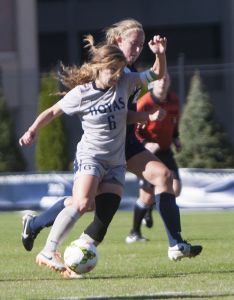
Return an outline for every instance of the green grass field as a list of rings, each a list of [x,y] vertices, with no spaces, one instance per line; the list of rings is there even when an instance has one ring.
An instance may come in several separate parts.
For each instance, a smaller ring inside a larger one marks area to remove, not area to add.
[[[38,235],[33,250],[29,252],[25,251],[21,243],[22,223],[20,213],[0,213],[0,226],[1,230],[0,241],[1,258],[0,263],[0,299],[126,299],[234,299],[234,211],[197,212],[181,211],[182,235],[184,239],[189,238],[192,244],[201,244],[203,248],[202,254],[194,259],[185,258],[178,262],[171,262],[167,257],[168,242],[165,230],[158,214],[154,211],[154,227],[150,229],[142,227],[143,236],[149,238],[150,242],[145,243],[125,244],[125,238],[131,229],[132,221],[132,212],[118,212],[112,222],[104,242],[98,247],[99,257],[98,264],[94,270],[86,275],[84,279],[68,279],[46,267],[42,267],[35,263],[35,257],[42,250],[49,232],[47,228]],[[76,225],[59,250],[63,253],[68,243],[78,238],[85,228],[91,221],[94,213],[87,213]]]

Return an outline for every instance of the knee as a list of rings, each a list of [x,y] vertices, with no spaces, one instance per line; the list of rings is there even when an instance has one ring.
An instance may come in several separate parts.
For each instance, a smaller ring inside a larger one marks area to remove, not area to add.
[[[93,201],[94,200],[87,197],[82,197],[84,198],[74,198],[70,206],[71,206],[77,210],[82,215],[88,210],[90,206]]]
[[[82,210],[86,212],[90,206],[91,200],[92,199],[86,198],[82,198],[84,199],[80,200],[79,204],[80,210]]]
[[[173,175],[172,173],[168,168],[164,167],[161,173],[161,180],[165,185],[169,185],[172,186],[173,182]]]

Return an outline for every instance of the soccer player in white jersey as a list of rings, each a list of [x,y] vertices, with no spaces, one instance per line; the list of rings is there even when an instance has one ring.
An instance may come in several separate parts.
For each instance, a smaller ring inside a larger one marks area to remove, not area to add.
[[[180,214],[178,206],[176,204],[173,188],[173,177],[170,171],[150,151],[146,150],[142,143],[135,137],[134,125],[127,125],[125,152],[127,164],[127,170],[133,173],[144,180],[146,180],[155,186],[155,198],[157,209],[161,217],[165,227],[169,243],[168,255],[171,260],[176,260],[185,257],[194,257],[202,251],[202,246],[192,246],[183,240],[181,236]],[[145,39],[144,31],[141,24],[133,19],[127,19],[115,24],[106,30],[106,43],[118,46],[123,52],[126,58],[127,64],[124,70],[125,73],[137,72],[134,63],[141,53]],[[66,198],[60,200],[50,208],[38,216],[34,216],[30,214],[26,214],[23,218],[24,230],[22,236],[22,242],[26,250],[30,252],[33,247],[34,241],[37,235],[44,227],[48,227],[52,225],[56,217],[63,208],[71,205],[71,198]],[[96,245],[102,241],[105,234],[99,235],[97,228],[93,222],[82,234],[82,238],[86,238]],[[147,211],[148,205],[138,199],[135,206],[134,222],[139,223]],[[128,99],[128,109],[136,112],[136,101],[142,87],[138,85]],[[142,235],[136,232],[131,232],[128,238],[130,242],[138,241],[143,242],[147,240]],[[109,219],[111,220],[119,205],[112,206],[109,210]],[[96,206],[100,202],[99,195],[95,199]],[[111,195],[105,194],[111,201]]]
[[[136,113],[127,109],[128,100],[135,87],[163,77],[166,70],[166,58],[165,53],[167,40],[156,35],[148,44],[157,57],[152,69],[141,73],[123,73],[126,65],[126,59],[119,47],[112,45],[107,45],[95,48],[92,36],[87,36],[86,41],[90,44],[92,57],[91,61],[82,65],[80,69],[75,67],[67,69],[68,77],[62,75],[62,81],[65,86],[74,88],[65,95],[63,99],[50,108],[41,113],[29,129],[19,140],[20,145],[25,144],[29,146],[35,141],[38,130],[50,123],[55,118],[63,113],[71,115],[76,113],[80,118],[84,132],[81,140],[78,144],[74,166],[75,173],[73,190],[72,203],[61,211],[55,221],[44,248],[37,256],[36,261],[40,264],[46,265],[57,271],[61,272],[70,277],[69,270],[62,264],[60,256],[56,250],[72,229],[76,222],[87,210],[94,201],[97,194],[102,204],[97,205],[95,219],[99,235],[104,236],[110,221],[110,211],[105,210],[111,198],[113,208],[119,205],[123,192],[125,177],[126,162],[125,155],[126,122],[133,123],[149,120],[154,121],[158,120],[161,111]],[[73,278],[81,277],[81,275],[74,274]]]

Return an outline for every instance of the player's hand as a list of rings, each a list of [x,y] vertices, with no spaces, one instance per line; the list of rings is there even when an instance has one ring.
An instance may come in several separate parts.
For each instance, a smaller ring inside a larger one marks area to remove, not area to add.
[[[150,40],[150,42],[148,44],[150,48],[153,53],[158,55],[163,54],[165,54],[167,45],[167,40],[164,36],[164,38],[159,37],[161,36],[159,35],[153,37],[153,40]]]
[[[145,144],[145,148],[150,151],[150,152],[154,154],[161,149],[160,148],[160,147],[158,143],[148,142]]]
[[[19,141],[20,146],[24,146],[22,145],[24,144],[28,146],[31,146],[36,138],[37,136],[36,132],[35,131],[31,131],[32,130],[25,132],[25,133],[19,140]]]
[[[160,108],[157,109],[149,114],[149,117],[150,121],[154,122],[158,121],[162,121],[165,117],[166,115],[166,111],[164,109]]]
[[[148,122],[146,121],[140,121],[142,122],[138,122],[137,125],[137,129],[145,129],[148,124]]]
[[[176,148],[176,150],[178,153],[181,152],[183,147],[182,146],[180,139],[176,138],[173,138],[172,141],[174,144]]]

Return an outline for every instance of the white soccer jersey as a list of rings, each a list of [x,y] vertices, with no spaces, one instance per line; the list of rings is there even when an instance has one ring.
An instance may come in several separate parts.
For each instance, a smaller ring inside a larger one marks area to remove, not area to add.
[[[96,88],[93,82],[82,85],[76,87],[66,94],[58,103],[60,107],[66,114],[71,115],[77,113],[82,123],[82,127],[84,131],[81,141],[77,144],[77,154],[80,158],[90,156],[95,158],[106,165],[120,165],[126,163],[125,156],[125,146],[126,126],[127,106],[128,100],[134,89],[138,78],[138,73],[132,73],[128,74],[123,74],[121,78],[114,87],[105,90]]]

